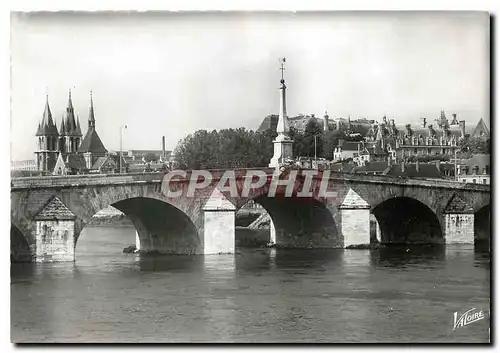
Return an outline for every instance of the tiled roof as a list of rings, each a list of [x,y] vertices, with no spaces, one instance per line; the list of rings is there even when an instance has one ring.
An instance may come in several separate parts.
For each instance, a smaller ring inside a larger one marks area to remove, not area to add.
[[[402,164],[397,164],[391,165],[384,173],[384,175],[393,176],[407,177],[436,178],[442,178],[441,172],[437,168],[436,163],[427,164],[429,163],[419,163],[417,172],[416,163],[405,163],[403,172],[402,168]]]
[[[102,142],[97,132],[94,128],[89,128],[78,150],[78,152],[82,153],[86,152],[99,153],[106,153],[107,151]]]
[[[490,167],[491,163],[491,158],[490,154],[477,154],[472,157],[468,159],[460,161],[458,164],[461,166],[468,166],[469,168],[468,174],[471,175],[473,174],[473,169],[475,166],[479,167],[479,173],[482,174],[483,172],[484,167],[486,166]]]
[[[90,169],[96,170],[100,169],[103,165],[108,159],[109,157],[107,156],[103,156],[105,157],[98,157],[97,159],[92,166],[92,168]]]
[[[330,165],[330,169],[335,172],[351,173],[353,170],[355,166],[353,163],[334,163]]]
[[[359,142],[353,141],[351,141],[339,140],[338,145],[340,147],[345,151],[358,151],[358,146]]]
[[[370,162],[363,166],[359,167],[355,167],[353,171],[355,173],[380,173],[385,171],[388,167],[388,166],[387,162]]]
[[[474,213],[474,211],[472,207],[468,205],[465,201],[455,194],[454,194],[448,203],[445,209],[445,213]]]
[[[71,210],[58,198],[55,195],[42,209],[35,217],[36,220],[47,219],[73,219],[76,217]]]

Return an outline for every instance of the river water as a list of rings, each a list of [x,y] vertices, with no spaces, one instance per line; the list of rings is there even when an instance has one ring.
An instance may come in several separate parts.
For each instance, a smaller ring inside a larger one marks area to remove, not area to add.
[[[123,248],[136,242],[134,228],[87,227],[76,246],[76,263],[13,264],[11,268],[11,338],[13,342],[279,342],[489,342],[490,257],[488,252],[480,252],[464,246],[441,248],[394,248],[375,250],[319,250],[239,249],[237,255],[147,257],[122,253]],[[461,314],[472,308],[484,310],[484,319],[453,330],[454,312]]]

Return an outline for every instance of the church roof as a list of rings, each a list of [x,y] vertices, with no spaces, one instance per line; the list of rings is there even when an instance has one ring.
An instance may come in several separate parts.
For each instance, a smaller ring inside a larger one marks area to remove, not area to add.
[[[489,136],[490,134],[490,132],[483,119],[481,118],[475,128],[471,135],[471,137],[476,137]]]
[[[91,152],[94,153],[106,153],[107,151],[102,142],[97,132],[94,128],[89,128],[78,150],[79,153]]]

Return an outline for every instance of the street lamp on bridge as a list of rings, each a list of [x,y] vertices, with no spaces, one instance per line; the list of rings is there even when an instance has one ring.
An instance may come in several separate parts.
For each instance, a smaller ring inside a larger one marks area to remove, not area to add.
[[[123,157],[122,148],[122,141],[123,129],[127,129],[127,125],[124,125],[120,126],[120,147],[119,164],[119,172],[121,175],[122,171],[122,161]]]

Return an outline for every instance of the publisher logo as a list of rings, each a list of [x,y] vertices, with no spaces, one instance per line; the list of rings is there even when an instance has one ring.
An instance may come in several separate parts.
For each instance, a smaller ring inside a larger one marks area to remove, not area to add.
[[[484,314],[482,310],[476,310],[476,308],[472,308],[467,311],[460,316],[458,316],[458,312],[455,312],[454,315],[453,331],[454,331],[458,328],[465,326],[478,321],[485,318]]]

